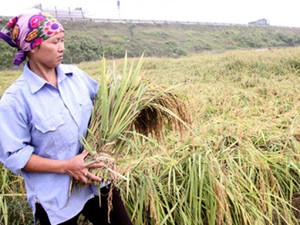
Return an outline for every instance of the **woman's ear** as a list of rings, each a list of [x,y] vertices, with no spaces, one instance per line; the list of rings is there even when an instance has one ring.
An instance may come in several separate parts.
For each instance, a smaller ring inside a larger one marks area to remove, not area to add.
[[[37,50],[38,52],[38,50],[40,47],[40,45],[39,45],[35,47],[29,51],[28,52],[29,54],[33,53],[34,54]]]
[[[27,57],[30,59],[34,53],[35,53],[40,49],[40,45],[39,45],[34,48],[26,52],[25,52]]]
[[[25,54],[28,59],[30,59],[33,53],[32,51],[34,50],[29,50],[31,51],[26,51]]]

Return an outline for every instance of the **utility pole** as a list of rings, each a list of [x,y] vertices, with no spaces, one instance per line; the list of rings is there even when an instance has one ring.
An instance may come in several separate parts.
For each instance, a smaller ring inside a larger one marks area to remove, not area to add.
[[[120,10],[120,0],[117,0],[117,9],[118,9],[119,21],[121,19]]]

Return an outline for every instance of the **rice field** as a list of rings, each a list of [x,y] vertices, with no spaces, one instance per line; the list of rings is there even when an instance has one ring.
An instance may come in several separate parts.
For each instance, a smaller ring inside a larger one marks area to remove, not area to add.
[[[174,59],[168,58],[145,58],[142,69],[143,77],[155,85],[176,86],[175,93],[186,102],[192,122],[191,129],[182,135],[165,127],[163,142],[154,139],[138,138],[134,139],[131,146],[122,158],[122,172],[130,180],[118,183],[132,221],[138,225],[161,225],[165,224],[192,225],[223,225],[300,224],[300,91],[300,48],[233,51],[216,54],[202,54]],[[0,224],[32,224],[32,215],[26,203],[22,179],[0,167]],[[20,71],[0,71],[0,95],[20,73]],[[78,64],[78,66],[97,79],[101,69],[101,61]],[[122,70],[123,60],[114,60],[117,66]],[[108,68],[113,66],[113,61],[107,61]],[[134,63],[139,59],[129,59]]]

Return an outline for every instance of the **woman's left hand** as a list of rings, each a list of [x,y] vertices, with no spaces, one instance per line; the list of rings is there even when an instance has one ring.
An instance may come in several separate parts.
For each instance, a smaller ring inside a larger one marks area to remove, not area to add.
[[[95,163],[87,165],[84,160],[85,158],[89,153],[85,150],[82,153],[73,157],[68,160],[67,159],[67,164],[66,173],[67,173],[77,180],[87,184],[91,184],[95,181],[97,182],[101,182],[101,178],[100,178],[96,176],[87,169],[94,167],[99,167],[99,168],[103,167],[103,164],[99,163]]]

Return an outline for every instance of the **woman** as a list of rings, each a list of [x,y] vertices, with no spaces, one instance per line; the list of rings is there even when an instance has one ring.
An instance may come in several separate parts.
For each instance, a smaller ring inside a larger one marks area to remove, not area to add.
[[[84,159],[88,153],[82,150],[80,139],[86,135],[89,120],[93,106],[92,101],[97,92],[98,84],[84,72],[75,66],[62,64],[64,49],[64,30],[62,26],[55,18],[36,9],[32,9],[10,20],[0,33],[0,38],[19,50],[13,63],[19,65],[27,58],[29,59],[24,66],[22,75],[6,90],[0,101],[0,131],[1,135],[0,142],[0,161],[9,169],[16,174],[20,173],[24,178],[28,202],[32,208],[35,216],[35,221],[40,221],[40,225],[55,224],[72,225],[77,223],[78,216],[82,213],[92,224],[108,224],[107,209],[105,195],[101,197],[102,207],[99,207],[99,198],[94,194],[91,180],[95,182],[101,182],[101,178],[97,177],[89,171],[89,167],[101,167],[100,162],[85,167]],[[118,192],[114,189],[113,202],[113,208],[110,214],[110,224],[131,224],[130,220]],[[86,184],[76,188],[69,194],[70,183],[73,178]]]

